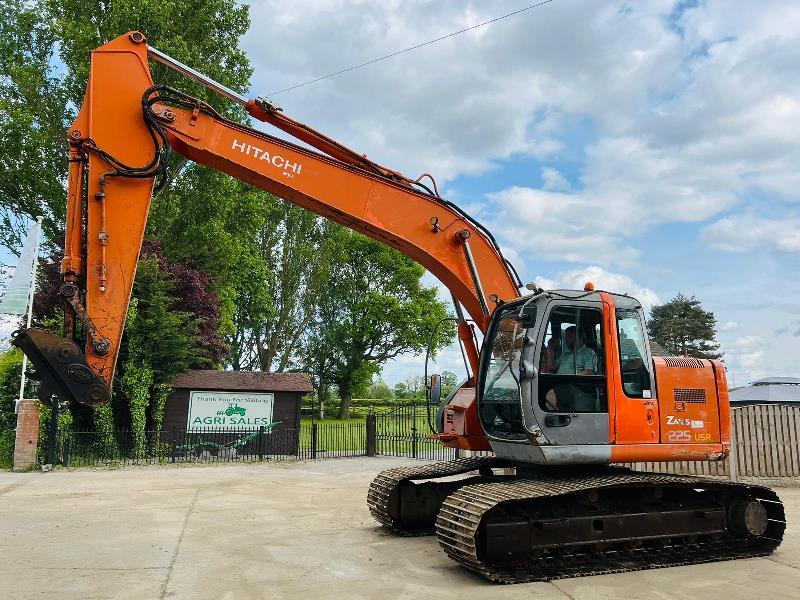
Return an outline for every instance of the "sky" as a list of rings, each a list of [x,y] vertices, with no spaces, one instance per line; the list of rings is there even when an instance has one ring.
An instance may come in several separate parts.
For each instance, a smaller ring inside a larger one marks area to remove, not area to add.
[[[800,4],[792,1],[731,2],[715,1],[592,2],[587,0],[556,0],[546,5],[424,48],[272,97],[290,116],[304,121],[384,164],[414,177],[425,171],[435,174],[442,193],[488,225],[525,280],[553,287],[580,287],[589,279],[601,288],[635,295],[647,308],[682,293],[697,296],[716,315],[730,381],[739,386],[766,375],[800,375],[800,279],[793,277],[800,254],[800,147],[796,139],[800,124]],[[403,1],[311,0],[290,3],[275,0],[251,3],[252,27],[241,43],[255,68],[252,94],[261,96],[431,39],[527,6],[531,1],[407,0]],[[384,367],[383,378],[391,383],[422,373],[422,357],[406,356]],[[441,352],[436,369],[464,370],[456,347]]]
[[[433,173],[443,194],[488,226],[523,278],[546,287],[579,287],[591,279],[598,288],[635,295],[647,309],[678,294],[695,295],[716,315],[730,383],[739,386],[768,375],[800,376],[800,279],[794,277],[800,256],[800,76],[800,3],[791,0],[750,2],[649,0],[634,2],[559,0],[418,50],[281,94],[271,93],[526,7],[533,0],[381,0],[251,1],[251,31],[240,41],[254,68],[251,95],[270,97],[290,116],[308,123],[380,163],[411,176]],[[422,356],[404,356],[385,366],[382,377],[392,384],[423,372]],[[465,372],[456,346],[443,350],[431,370]],[[449,293],[439,284],[441,298],[449,303]]]

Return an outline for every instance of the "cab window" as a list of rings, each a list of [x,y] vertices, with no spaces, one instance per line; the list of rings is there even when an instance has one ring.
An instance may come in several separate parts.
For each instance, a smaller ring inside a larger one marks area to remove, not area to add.
[[[620,364],[623,390],[628,397],[639,398],[652,398],[650,373],[646,359],[644,329],[639,313],[633,310],[617,310],[618,341],[620,357]]]
[[[607,405],[602,340],[602,313],[599,309],[571,306],[558,306],[551,311],[545,330],[540,353],[539,404],[543,410],[555,412],[607,412]]]
[[[520,438],[524,436],[524,426],[522,420],[519,383],[520,375],[520,360],[526,331],[518,315],[519,308],[508,307],[501,313],[490,331],[484,344],[489,344],[490,352],[483,366],[484,370],[481,382],[482,390],[480,397],[479,412],[482,423],[487,432],[498,437]]]

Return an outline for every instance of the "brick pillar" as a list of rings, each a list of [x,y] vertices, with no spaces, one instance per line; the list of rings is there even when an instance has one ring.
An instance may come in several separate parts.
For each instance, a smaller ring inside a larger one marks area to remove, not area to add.
[[[13,467],[14,471],[24,471],[36,463],[36,457],[39,435],[39,421],[40,411],[34,400],[23,400],[19,403],[18,412]]]

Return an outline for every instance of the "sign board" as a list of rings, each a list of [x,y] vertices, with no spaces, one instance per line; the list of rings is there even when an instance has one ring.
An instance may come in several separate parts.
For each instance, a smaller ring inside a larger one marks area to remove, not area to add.
[[[191,391],[189,397],[187,429],[216,429],[220,430],[243,429],[253,429],[263,426],[267,426],[272,423],[274,400],[274,393],[262,393],[215,391]]]

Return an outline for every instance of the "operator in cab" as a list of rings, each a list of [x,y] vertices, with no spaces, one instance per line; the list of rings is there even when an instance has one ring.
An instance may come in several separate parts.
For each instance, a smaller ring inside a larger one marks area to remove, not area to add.
[[[565,331],[565,341],[568,349],[562,354],[556,373],[564,375],[592,375],[596,374],[597,362],[596,352],[584,344],[582,336],[576,335],[576,328],[574,325],[569,327]]]
[[[573,325],[564,330],[564,337],[566,348],[558,361],[557,367],[553,358],[555,348],[548,348],[547,355],[543,363],[544,371],[560,375],[595,375],[597,371],[597,356],[594,350],[586,346],[582,337]],[[594,404],[594,398],[580,386],[573,384],[563,384],[555,386],[546,393],[545,398],[546,408],[552,411],[591,410]]]

